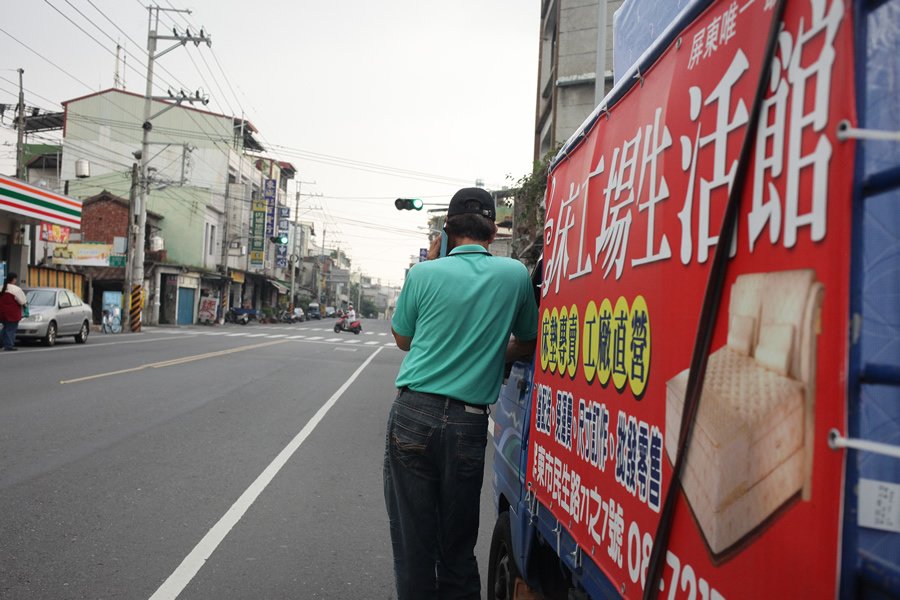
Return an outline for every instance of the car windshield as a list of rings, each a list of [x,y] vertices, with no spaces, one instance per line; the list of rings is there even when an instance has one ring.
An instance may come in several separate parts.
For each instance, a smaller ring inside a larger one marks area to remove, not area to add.
[[[47,290],[31,290],[26,292],[27,303],[31,306],[37,307],[42,306],[56,306],[56,292]]]

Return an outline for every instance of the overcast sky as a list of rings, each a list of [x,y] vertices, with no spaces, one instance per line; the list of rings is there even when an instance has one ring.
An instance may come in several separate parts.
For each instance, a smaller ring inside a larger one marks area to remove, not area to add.
[[[271,155],[295,164],[304,195],[300,218],[316,222],[317,242],[326,228],[326,246],[346,249],[356,269],[398,284],[410,259],[425,242],[426,212],[397,212],[392,205],[395,197],[421,197],[427,202],[447,202],[454,191],[482,179],[490,189],[508,184],[531,169],[538,50],[539,0],[456,0],[445,2],[422,0],[344,0],[336,3],[306,0],[161,0],[162,7],[191,8],[192,30],[201,26],[212,35],[212,48],[176,49],[159,60],[158,82],[178,88],[175,78],[190,89],[203,88],[211,95],[209,110],[239,116],[242,111],[254,124]],[[115,40],[121,41],[130,53],[124,79],[128,90],[144,93],[147,4],[139,0],[33,0],[3,4],[0,35],[0,103],[16,103],[17,67],[25,68],[26,105],[61,111],[59,102],[113,86]],[[10,129],[12,113],[7,110],[0,135],[0,147],[0,173],[14,173],[15,135]],[[161,28],[169,31],[174,20],[182,31],[188,24],[179,14],[164,15]],[[37,57],[10,34],[47,59]],[[83,33],[59,12],[81,25]]]

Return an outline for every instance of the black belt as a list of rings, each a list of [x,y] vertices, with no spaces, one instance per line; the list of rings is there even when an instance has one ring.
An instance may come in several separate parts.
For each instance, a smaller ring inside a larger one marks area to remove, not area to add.
[[[449,396],[414,390],[406,386],[400,388],[400,392],[407,391],[428,396],[440,401],[448,401],[452,403],[461,405],[470,412],[477,412],[481,414],[489,414],[489,408],[487,405],[479,404],[473,404]]]

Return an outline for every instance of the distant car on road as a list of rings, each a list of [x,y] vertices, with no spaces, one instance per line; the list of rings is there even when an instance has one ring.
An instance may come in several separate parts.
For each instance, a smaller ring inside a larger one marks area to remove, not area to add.
[[[325,317],[328,318],[332,318],[336,317],[336,311],[334,307],[332,306],[326,306],[325,309]]]
[[[320,310],[319,303],[310,303],[308,307],[307,315],[307,319],[310,320],[315,319],[320,320],[322,317]]]
[[[89,334],[92,317],[91,308],[71,291],[63,288],[39,287],[41,288],[25,288],[29,316],[21,319],[16,335],[17,339],[37,339],[47,346],[54,346],[59,336],[74,336],[76,343],[86,343]]]

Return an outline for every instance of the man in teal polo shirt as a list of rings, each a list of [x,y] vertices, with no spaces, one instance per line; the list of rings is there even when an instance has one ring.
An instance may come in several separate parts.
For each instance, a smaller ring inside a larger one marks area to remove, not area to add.
[[[526,268],[516,260],[491,256],[487,249],[497,232],[493,197],[481,188],[466,188],[457,192],[450,201],[445,228],[451,252],[444,258],[417,264],[409,271],[392,320],[392,329],[398,348],[408,351],[395,381],[399,390],[388,421],[384,469],[385,499],[390,522],[398,600],[480,598],[480,580],[474,549],[477,537],[487,435],[488,406],[496,400],[502,380],[504,362],[532,356],[537,335],[538,316],[534,293]]]

